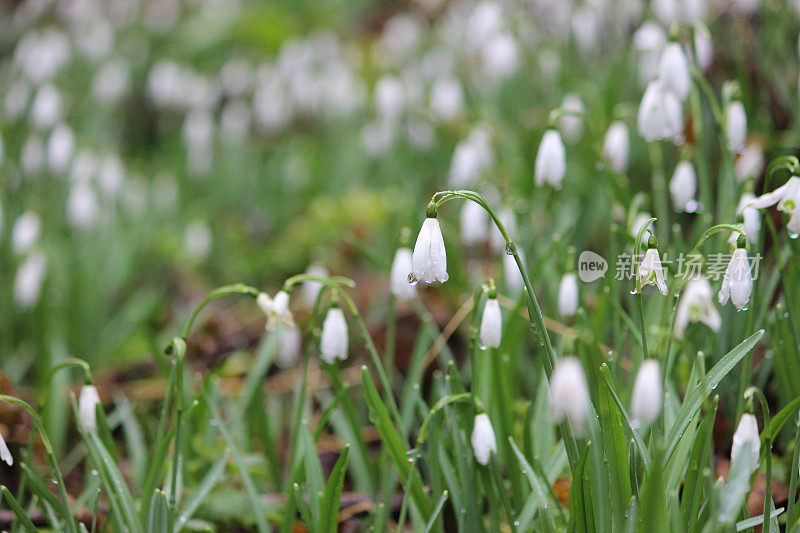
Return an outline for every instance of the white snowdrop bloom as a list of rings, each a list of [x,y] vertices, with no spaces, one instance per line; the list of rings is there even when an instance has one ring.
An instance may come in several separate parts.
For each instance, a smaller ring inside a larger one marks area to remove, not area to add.
[[[207,222],[203,220],[195,220],[186,227],[184,234],[184,248],[189,257],[196,261],[201,261],[207,258],[211,250],[212,242],[212,237],[211,230]]]
[[[190,147],[205,149],[212,144],[214,129],[214,119],[209,110],[197,108],[191,111],[186,117],[183,124],[182,135],[185,144]]]
[[[293,111],[292,107],[288,99],[284,88],[276,81],[272,81],[268,83],[260,83],[253,96],[253,106],[255,122],[261,130],[268,134],[272,134],[280,130],[288,124],[292,117]]]
[[[395,58],[401,59],[408,56],[414,52],[418,47],[423,31],[422,21],[418,17],[406,12],[402,12],[391,17],[384,26],[381,38],[382,43],[391,54]]]
[[[65,123],[59,123],[53,130],[48,140],[47,149],[47,155],[48,165],[51,171],[56,174],[62,174],[66,172],[71,164],[75,149],[75,138],[71,129]]]
[[[648,248],[643,257],[639,266],[639,275],[641,286],[654,285],[663,295],[667,295],[668,289],[664,277],[663,269],[658,252],[656,248]]]
[[[429,213],[422,226],[416,241],[412,258],[412,275],[413,279],[424,284],[443,283],[448,280],[446,251],[439,222],[434,213]]]
[[[747,413],[742,415],[738,426],[733,436],[731,452],[731,462],[736,461],[739,456],[744,453],[749,453],[752,471],[758,470],[760,463],[760,437],[756,417],[752,414]]]
[[[302,335],[299,329],[296,325],[284,325],[279,329],[280,339],[280,344],[277,352],[275,361],[278,367],[284,369],[289,367],[296,363],[300,356],[302,345]]]
[[[671,42],[665,46],[660,58],[658,70],[658,79],[662,81],[666,87],[672,91],[683,101],[687,98],[691,85],[691,81],[687,59],[679,43]]]
[[[75,181],[70,188],[66,206],[66,217],[68,222],[73,229],[84,230],[93,227],[99,218],[100,210],[96,194],[89,182],[85,181]]]
[[[503,253],[503,267],[505,284],[509,294],[515,297],[519,296],[522,292],[524,285],[524,280],[513,255]],[[525,265],[525,258],[521,249],[517,250],[523,265]]]
[[[747,120],[745,110],[743,104],[739,101],[733,101],[728,104],[726,111],[726,133],[728,149],[735,153],[741,152],[745,145],[747,130]]]
[[[497,81],[502,81],[509,78],[515,74],[519,70],[520,56],[519,47],[514,37],[506,32],[495,36],[482,46],[480,54],[482,70],[488,78]]]
[[[748,305],[753,283],[751,269],[745,248],[736,248],[733,253],[726,269],[718,296],[721,305],[725,305],[729,298],[735,307],[739,310],[746,310]]]
[[[554,189],[560,189],[565,175],[566,167],[566,157],[565,148],[558,130],[548,129],[543,136],[536,156],[534,177],[536,186],[541,186],[546,183],[551,185]]]
[[[115,38],[114,27],[102,14],[97,12],[92,15],[92,20],[74,36],[77,49],[90,60],[94,61],[98,61],[107,56],[113,48]]]
[[[256,301],[257,305],[267,317],[266,329],[273,329],[281,324],[285,324],[289,325],[293,324],[293,317],[289,305],[289,294],[281,289],[272,299],[268,294],[262,292],[257,296]]]
[[[473,431],[471,437],[471,442],[476,460],[480,464],[484,466],[488,464],[492,453],[497,453],[497,447],[495,434],[489,418],[486,413],[481,413],[475,416]]]
[[[242,95],[248,88],[251,83],[253,75],[251,67],[245,60],[238,58],[232,58],[225,63],[220,69],[219,74],[219,78],[222,91],[227,97],[234,97]]]
[[[761,226],[761,220],[759,211],[750,205],[755,198],[753,194],[749,192],[742,193],[737,210],[737,214],[741,214],[743,218],[743,225],[747,236],[747,240],[752,244],[758,243]],[[738,233],[736,237],[738,240]],[[735,245],[735,240],[733,244]]]
[[[502,316],[500,307],[496,298],[490,296],[485,303],[481,321],[479,334],[480,346],[483,348],[497,348],[500,346],[502,333]]]
[[[112,59],[103,64],[93,78],[91,92],[93,97],[100,102],[107,105],[111,105],[116,103],[127,94],[131,83],[130,76],[130,69],[128,63],[121,59]]]
[[[661,411],[663,398],[661,369],[658,361],[654,359],[646,359],[640,366],[636,376],[631,397],[630,411],[632,422],[638,425],[642,424],[649,425],[656,421]]]
[[[756,198],[749,202],[747,206],[760,209],[768,207],[776,203],[778,204],[777,209],[789,215],[790,219],[786,227],[793,237],[800,235],[800,177],[793,176],[782,186],[770,192]]]
[[[678,304],[675,319],[675,334],[678,339],[682,339],[686,328],[690,322],[702,322],[715,332],[718,332],[721,326],[721,317],[713,302],[713,292],[707,277],[696,277],[689,281]]]
[[[414,298],[416,295],[416,287],[408,281],[412,270],[412,252],[410,248],[405,247],[401,247],[397,249],[392,265],[390,277],[390,290],[393,295],[402,300]]]
[[[669,189],[675,209],[679,211],[693,212],[696,207],[695,196],[697,184],[696,172],[692,163],[687,160],[681,160],[676,167],[669,184]]]
[[[734,167],[737,180],[740,184],[750,178],[756,178],[760,177],[765,162],[763,150],[759,144],[751,143],[744,147],[736,160]]]
[[[633,39],[633,43],[640,55],[639,66],[639,70],[640,80],[645,83],[652,81],[657,76],[659,58],[667,40],[666,34],[663,28],[658,24],[652,21],[645,21],[639,29],[634,34]]]
[[[557,362],[550,379],[549,396],[549,407],[554,420],[559,423],[567,418],[577,436],[583,436],[589,413],[590,400],[587,382],[581,362],[576,357],[568,356],[561,359]]]
[[[448,121],[457,117],[463,113],[464,103],[463,90],[459,81],[454,78],[448,76],[438,77],[431,87],[430,102],[430,107],[434,114],[442,121]]]
[[[7,90],[3,99],[3,106],[4,118],[9,121],[12,121],[20,118],[27,107],[30,96],[30,88],[27,82],[23,80],[17,80]]]
[[[699,24],[694,25],[694,44],[695,60],[700,69],[704,71],[709,69],[713,61],[714,50],[713,47],[713,40],[709,31],[705,25]]]
[[[303,301],[307,307],[312,307],[316,301],[320,291],[323,287],[323,283],[319,281],[311,280],[302,281],[301,290],[301,296]],[[315,262],[309,266],[305,273],[306,275],[322,279],[327,278],[329,275],[328,269],[324,266]]]
[[[571,33],[576,42],[581,53],[585,55],[590,55],[598,50],[602,34],[602,24],[604,21],[599,15],[596,10],[588,6],[584,6],[577,9],[572,16]]]
[[[69,178],[71,182],[75,183],[82,182],[88,182],[93,178],[96,172],[98,164],[96,156],[90,151],[86,149],[82,149],[78,151],[73,160]]]
[[[62,113],[62,97],[58,90],[50,83],[41,87],[37,92],[31,105],[30,115],[30,119],[34,127],[38,129],[49,129],[61,119]]]
[[[248,104],[242,99],[237,98],[227,102],[223,108],[220,117],[220,128],[219,135],[222,140],[228,142],[238,142],[246,137],[251,124],[252,114],[251,110]]]
[[[337,306],[333,306],[329,309],[323,324],[320,342],[320,353],[323,360],[332,365],[337,359],[344,360],[348,358],[348,333],[347,324],[342,310]]]
[[[473,50],[480,48],[483,45],[493,36],[501,32],[504,26],[503,6],[499,2],[491,0],[484,0],[477,4],[464,23],[463,34],[468,49]]]
[[[14,281],[14,295],[15,301],[20,308],[27,310],[31,308],[38,302],[42,286],[46,272],[46,258],[41,252],[33,251],[19,267],[16,273]]]
[[[27,79],[36,86],[54,77],[70,60],[72,51],[69,38],[64,32],[53,28],[49,28],[41,32],[28,32],[20,39],[14,51],[14,63],[20,69]]]
[[[681,101],[661,80],[655,80],[648,84],[639,107],[637,120],[639,133],[648,142],[665,139],[670,139],[676,142],[681,141],[683,132],[683,113]]]
[[[406,93],[403,83],[397,76],[391,75],[386,75],[379,79],[374,88],[374,100],[377,113],[384,119],[393,122],[398,119],[405,109]]]
[[[489,236],[489,214],[478,204],[471,201],[465,201],[460,212],[460,235],[463,246],[474,246],[485,242]]]
[[[97,427],[96,414],[96,406],[101,404],[98,392],[94,385],[84,385],[81,389],[79,397],[79,415],[81,423],[86,430],[95,431]]]
[[[454,151],[449,171],[449,183],[454,187],[460,188],[473,185],[485,170],[494,163],[494,154],[491,144],[491,136],[488,130],[482,126],[478,126],[471,130],[467,138],[459,141]]]
[[[20,164],[24,173],[29,176],[35,175],[41,171],[43,167],[45,159],[45,147],[41,138],[35,135],[30,135],[26,140],[22,147],[20,155]]]
[[[558,306],[559,312],[562,317],[572,317],[576,314],[579,303],[579,290],[577,277],[574,272],[568,272],[563,275],[559,285],[558,300]]]
[[[511,238],[513,239],[517,232],[516,216],[514,212],[511,208],[505,206],[496,213],[498,218]],[[506,243],[505,239],[500,231],[493,222],[490,225],[490,246],[493,251],[498,252],[505,252],[506,248]]]
[[[9,466],[13,466],[13,457],[4,439],[0,433],[0,459],[4,462]]]
[[[611,168],[618,172],[623,173],[627,170],[629,154],[629,134],[628,127],[622,121],[615,121],[609,127],[604,139],[603,146],[603,155],[608,162]]]
[[[39,218],[33,211],[26,211],[17,218],[13,225],[11,235],[11,244],[12,250],[16,255],[21,255],[29,251],[39,239],[41,232],[41,223]]]
[[[124,189],[125,175],[125,169],[119,157],[115,154],[107,154],[100,163],[97,173],[97,182],[104,197],[110,200],[118,198]]]
[[[585,111],[585,107],[583,102],[579,95],[575,93],[569,93],[564,98],[561,105],[561,110],[565,113],[558,117],[558,128],[566,142],[572,144],[576,143],[582,135],[584,126],[582,116]]]
[[[668,28],[680,19],[680,11],[679,0],[654,0],[651,4],[652,9],[656,17],[663,25],[663,26]]]

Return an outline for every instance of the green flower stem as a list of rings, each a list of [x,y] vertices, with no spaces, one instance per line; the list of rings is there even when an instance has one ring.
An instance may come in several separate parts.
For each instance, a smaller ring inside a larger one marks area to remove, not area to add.
[[[724,129],[724,116],[719,101],[710,84],[696,65],[692,65],[690,68],[690,72],[696,83],[707,99],[715,121],[719,127]]]
[[[798,463],[800,460],[800,414],[797,415],[796,420],[795,444],[791,466],[791,470],[789,488],[789,494],[786,514],[787,520],[786,524],[788,529],[793,525],[794,513],[794,509],[796,502],[798,475]]]
[[[636,299],[639,318],[642,349],[643,356],[642,361],[648,358],[649,352],[646,339],[646,327],[644,315],[644,309],[642,289],[642,282],[640,274],[640,268],[641,248],[642,240],[649,227],[658,219],[652,218],[645,223],[639,229],[634,247],[634,264],[636,284]]]
[[[216,298],[233,294],[247,294],[255,298],[261,292],[256,289],[242,284],[232,284],[234,285],[222,286],[208,293],[195,308],[189,318],[182,332],[181,336],[184,340],[188,338],[192,327],[197,317],[207,304]]]
[[[548,380],[552,374],[556,359],[555,355],[538,301],[536,297],[527,271],[521,260],[515,244],[510,237],[502,222],[494,211],[477,192],[465,190],[456,191],[441,191],[434,194],[431,200],[437,207],[450,200],[458,197],[473,201],[485,209],[490,216],[506,242],[506,253],[513,256],[523,279],[529,305],[529,317],[531,325],[537,334],[541,336],[545,349],[545,357],[543,363]],[[573,474],[579,459],[577,443],[570,427],[566,422],[561,422],[560,428],[567,452]]]
[[[88,363],[82,359],[75,357],[68,357],[52,367],[48,378],[48,382],[56,372],[64,368],[73,367],[77,367],[82,369],[84,374],[84,383],[90,386],[93,382],[93,375],[90,367]]]
[[[694,255],[699,253],[699,249],[712,234],[722,231],[733,231],[738,232],[742,235],[746,235],[744,230],[741,225],[727,224],[720,224],[713,226],[705,231],[698,240],[692,249],[689,255]]]
[[[705,115],[703,111],[699,92],[696,86],[692,86],[690,92],[690,103],[694,127],[695,136],[697,140],[697,146],[701,149],[695,161],[697,168],[700,185],[700,199],[701,203],[704,207],[705,212],[710,214],[703,216],[711,220],[710,215],[713,206],[711,205],[713,200],[708,160],[706,157],[707,151],[705,148],[707,141],[704,129],[705,123]]]
[[[385,348],[384,357],[385,365],[392,373],[394,377],[395,359],[395,350],[397,326],[397,296],[390,292],[389,296],[388,307],[387,325],[385,343]]]
[[[341,285],[355,286],[351,279],[343,278],[319,278],[303,274],[289,278],[284,285],[285,290],[290,290],[294,284],[303,281],[315,281],[323,283],[345,303],[356,323],[373,364],[378,374],[384,393],[385,399],[389,406],[398,429],[402,431],[402,419],[393,392],[392,386],[373,340],[361,315],[351,297],[342,289]]]
[[[31,406],[22,400],[8,395],[0,395],[0,401],[13,404],[25,410],[31,418],[44,446],[49,465],[51,468],[55,477],[59,498],[63,502],[65,509],[70,510],[69,501],[63,476],[61,471],[51,443],[45,431],[43,423],[38,415]],[[65,517],[68,526],[68,530],[72,533],[77,533],[77,529],[75,521],[72,517]]]
[[[772,442],[773,438],[771,432],[769,408],[767,401],[762,391],[753,385],[745,391],[744,397],[751,400],[754,396],[758,398],[762,412],[764,428],[762,432],[764,441],[765,471],[764,519],[762,533],[770,533],[770,518],[772,500],[771,491],[772,469]]]

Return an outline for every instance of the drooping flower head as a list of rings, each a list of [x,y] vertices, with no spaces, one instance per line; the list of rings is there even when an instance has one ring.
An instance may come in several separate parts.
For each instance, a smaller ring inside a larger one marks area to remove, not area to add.
[[[741,101],[736,100],[729,103],[726,110],[726,125],[725,129],[729,151],[736,153],[741,152],[745,146],[747,131],[747,119],[744,107]]]
[[[640,134],[646,141],[651,142],[658,140],[669,139],[677,142],[681,140],[683,132],[683,113],[681,101],[672,90],[660,80],[654,80],[648,84],[639,107],[638,116],[638,129]]]
[[[401,247],[397,249],[392,265],[390,277],[390,290],[393,295],[400,299],[404,300],[416,297],[416,287],[409,282],[409,278],[412,268],[412,250],[406,247]]]
[[[432,203],[428,208],[425,219],[416,241],[412,257],[412,279],[425,284],[443,283],[448,280],[446,251],[440,226],[437,216],[437,209]]]
[[[622,121],[615,121],[609,127],[604,139],[603,146],[603,154],[611,168],[618,172],[623,173],[627,170],[629,154],[629,134],[627,126]]]
[[[689,281],[678,304],[675,321],[675,334],[677,338],[682,339],[686,328],[690,322],[702,322],[715,332],[718,332],[721,326],[721,317],[713,302],[713,292],[707,277],[696,277]]]
[[[473,431],[471,437],[471,442],[476,460],[479,464],[484,465],[488,464],[492,453],[497,453],[497,446],[494,431],[487,413],[481,413],[475,416]]]
[[[648,247],[639,266],[639,277],[642,288],[646,285],[654,285],[663,295],[667,295],[668,289],[664,277],[663,269],[656,246]]]
[[[577,358],[571,356],[560,359],[557,363],[550,378],[549,389],[550,411],[555,421],[560,422],[567,418],[576,434],[581,437],[584,433],[586,424],[588,418],[590,401],[588,385],[581,363]]]
[[[502,331],[502,316],[499,304],[496,298],[496,294],[490,293],[489,297],[486,302],[484,308],[481,321],[479,339],[482,348],[497,348],[500,346]]]
[[[336,302],[334,301],[328,311],[323,324],[320,340],[320,354],[323,360],[332,365],[337,359],[344,360],[348,358],[348,345],[349,341],[347,324],[343,312]]]
[[[737,246],[732,255],[725,271],[721,287],[718,296],[719,301],[721,305],[725,305],[729,299],[738,310],[742,310],[746,309],[748,305],[753,283],[751,269],[745,247],[745,236],[740,236],[738,240]]]
[[[695,200],[696,186],[696,173],[694,167],[690,161],[686,160],[682,160],[676,167],[673,175],[669,184],[669,189],[675,209],[680,212],[683,211],[689,212],[693,211],[696,204]]]
[[[562,141],[561,136],[557,130],[549,129],[543,135],[536,157],[534,175],[536,186],[541,186],[547,183],[556,189],[560,189],[565,175],[566,167],[566,155],[564,145]]]
[[[273,299],[267,294],[262,292],[257,296],[256,301],[257,304],[267,317],[266,329],[275,329],[279,324],[293,325],[293,316],[289,308],[289,295],[285,290],[280,290]]]
[[[746,207],[761,208],[765,208],[778,203],[777,209],[788,214],[790,218],[786,227],[792,236],[796,236],[800,234],[800,177],[792,176],[784,185],[749,202]]]
[[[658,417],[661,411],[663,399],[662,394],[662,377],[659,363],[654,359],[649,359],[642,362],[637,373],[631,398],[630,412],[633,421],[642,424],[652,424]]]
[[[675,42],[670,42],[664,48],[659,61],[658,72],[658,77],[682,102],[687,98],[691,85],[691,81],[687,59],[679,43]]]
[[[751,414],[743,414],[738,425],[733,437],[731,452],[731,462],[736,461],[739,456],[744,453],[750,453],[750,458],[752,471],[754,472],[758,469],[760,461],[760,439],[756,417]]]
[[[100,400],[99,395],[95,386],[90,384],[82,386],[79,397],[79,415],[82,423],[85,428],[91,431],[96,430],[96,406],[100,404]]]
[[[579,290],[577,277],[574,272],[568,272],[563,275],[559,285],[558,300],[558,306],[559,312],[562,317],[571,317],[576,314],[579,303]]]

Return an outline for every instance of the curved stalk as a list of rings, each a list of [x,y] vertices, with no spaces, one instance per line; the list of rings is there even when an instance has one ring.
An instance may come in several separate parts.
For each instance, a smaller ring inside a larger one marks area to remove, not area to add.
[[[765,461],[765,476],[764,515],[763,531],[765,533],[770,533],[770,518],[772,500],[771,491],[772,465],[772,457],[771,453],[772,445],[772,438],[769,409],[767,401],[763,393],[759,388],[752,386],[747,389],[744,394],[745,399],[752,399],[754,395],[758,398],[761,408],[764,427],[763,432],[765,445],[764,449]]]

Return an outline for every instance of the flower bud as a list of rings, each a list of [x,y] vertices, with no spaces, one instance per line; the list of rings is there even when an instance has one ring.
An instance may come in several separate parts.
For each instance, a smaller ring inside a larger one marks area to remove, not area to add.
[[[409,282],[409,278],[412,268],[412,251],[406,247],[400,247],[396,252],[391,269],[390,282],[390,292],[399,299],[409,299],[416,297],[416,287]]]
[[[756,417],[751,414],[743,414],[738,425],[733,437],[731,452],[731,462],[735,462],[742,453],[750,453],[752,471],[754,472],[758,469],[760,462],[760,439]]]
[[[0,433],[0,459],[4,462],[9,466],[13,466],[13,457],[4,439]]]
[[[88,430],[93,431],[97,429],[96,416],[96,406],[100,404],[100,399],[95,385],[84,385],[81,389],[79,397],[79,413],[81,424]]]
[[[726,269],[718,296],[721,305],[725,305],[729,298],[738,310],[746,310],[748,305],[753,283],[751,270],[747,255],[745,248],[736,248],[731,257]]]
[[[745,145],[747,130],[747,120],[745,110],[743,104],[739,101],[733,101],[728,104],[726,112],[726,134],[729,151],[736,153],[741,152]]]
[[[26,310],[32,308],[39,300],[41,289],[45,279],[47,268],[47,261],[43,253],[34,250],[18,268],[14,280],[14,298],[17,305]]]
[[[682,160],[676,167],[673,176],[670,181],[669,188],[672,198],[674,206],[677,211],[685,211],[689,212],[694,211],[696,187],[696,173],[694,167],[690,161],[686,160]]]
[[[557,362],[550,379],[549,399],[551,413],[555,421],[559,422],[568,419],[577,436],[583,436],[589,412],[589,405],[590,399],[587,381],[580,361],[572,356],[563,358]]]
[[[11,245],[12,249],[15,254],[21,255],[29,251],[39,239],[41,232],[41,225],[39,217],[31,211],[26,211],[16,219],[13,225],[11,233]]]
[[[627,126],[622,121],[615,121],[610,125],[605,137],[603,145],[603,154],[612,169],[618,172],[623,173],[627,170],[629,154],[629,134]]]
[[[348,333],[347,324],[342,310],[336,304],[329,309],[323,324],[320,343],[320,350],[322,359],[332,365],[337,359],[344,360],[348,358]]]
[[[577,278],[574,272],[568,272],[563,275],[559,285],[558,302],[558,306],[559,312],[562,317],[571,317],[575,315],[579,304],[579,290]]]
[[[676,142],[681,140],[683,131],[683,113],[681,101],[661,80],[655,80],[648,84],[639,107],[637,122],[640,135],[648,142],[665,139],[671,139]]]
[[[535,162],[535,172],[534,176],[536,185],[541,186],[546,183],[557,189],[561,188],[566,169],[566,159],[565,148],[558,130],[551,129],[544,132],[537,154]]]
[[[651,425],[659,416],[662,406],[662,380],[659,362],[653,359],[647,359],[640,366],[635,379],[631,400],[630,412],[633,421],[642,424]]]
[[[658,70],[658,78],[683,102],[688,96],[691,83],[687,59],[679,43],[671,42],[665,46],[660,58]]]
[[[426,284],[443,283],[448,280],[446,251],[439,222],[434,215],[426,218],[422,226],[415,244],[412,259],[412,279]]]
[[[482,348],[497,348],[500,346],[502,331],[502,317],[500,308],[497,299],[490,297],[486,302],[482,316],[480,331],[480,343]]]
[[[497,446],[494,431],[487,413],[481,413],[475,416],[473,431],[471,437],[471,442],[476,460],[479,464],[484,465],[488,464],[492,453],[497,453]]]

